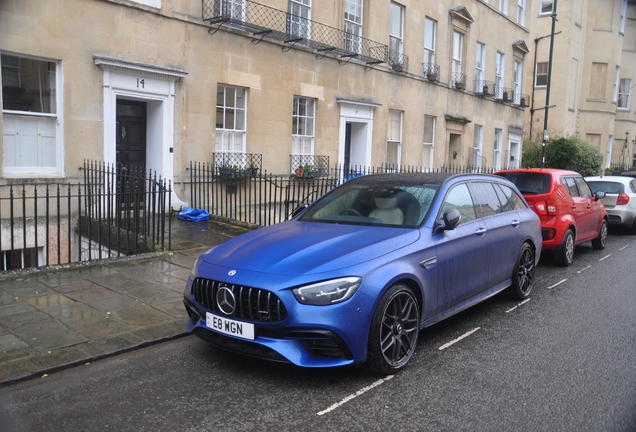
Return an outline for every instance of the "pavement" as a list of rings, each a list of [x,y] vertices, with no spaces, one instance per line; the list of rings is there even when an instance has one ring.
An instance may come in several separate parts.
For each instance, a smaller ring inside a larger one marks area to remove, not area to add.
[[[147,254],[27,270],[18,274],[0,274],[0,388],[27,379],[44,376],[62,369],[91,362],[124,352],[186,335],[187,314],[183,305],[183,292],[194,261],[203,251],[251,229],[220,221],[194,222],[179,220],[175,216],[172,220],[172,243],[170,252]]]

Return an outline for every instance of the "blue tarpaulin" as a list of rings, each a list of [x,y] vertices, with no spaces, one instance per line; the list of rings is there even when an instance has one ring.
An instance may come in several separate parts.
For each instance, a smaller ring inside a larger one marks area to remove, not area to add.
[[[179,213],[177,218],[190,221],[205,221],[209,220],[209,213],[204,209],[198,209],[190,208],[186,206]]]

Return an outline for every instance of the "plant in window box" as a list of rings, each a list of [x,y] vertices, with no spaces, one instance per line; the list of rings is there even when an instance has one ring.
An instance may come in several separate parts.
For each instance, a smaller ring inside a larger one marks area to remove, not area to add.
[[[504,91],[503,94],[503,100],[504,102],[508,102],[509,100],[509,95],[507,91]]]
[[[304,177],[304,172],[305,172],[303,167],[301,166],[300,166],[295,169],[294,174],[297,177]]]
[[[488,85],[484,85],[482,90],[482,94],[484,95],[488,95],[489,93],[489,89]]]
[[[458,81],[454,83],[455,88],[459,90],[464,90],[466,87],[465,83]]]
[[[433,72],[430,72],[426,74],[426,78],[431,81],[436,81],[438,80],[438,76],[437,74]]]
[[[246,171],[247,171],[247,176],[250,177],[256,177],[258,174],[259,169],[257,167],[256,168],[252,162],[249,167]]]

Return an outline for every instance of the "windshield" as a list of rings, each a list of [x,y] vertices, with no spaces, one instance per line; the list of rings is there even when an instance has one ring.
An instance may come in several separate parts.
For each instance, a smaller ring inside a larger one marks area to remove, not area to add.
[[[299,220],[303,221],[341,223],[369,225],[388,225],[395,226],[416,227],[422,222],[430,207],[439,185],[421,185],[403,184],[387,185],[386,183],[378,184],[345,183],[309,207],[307,211],[303,213]]]
[[[549,174],[529,172],[505,172],[497,174],[513,182],[515,185],[523,195],[538,194],[544,194],[550,191],[551,178]]]

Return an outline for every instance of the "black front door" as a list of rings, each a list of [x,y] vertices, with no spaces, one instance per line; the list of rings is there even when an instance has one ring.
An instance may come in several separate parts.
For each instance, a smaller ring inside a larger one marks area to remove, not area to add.
[[[116,161],[118,166],[124,166],[129,170],[144,170],[146,159],[146,104],[143,102],[135,102],[131,101],[117,100],[116,131]]]

